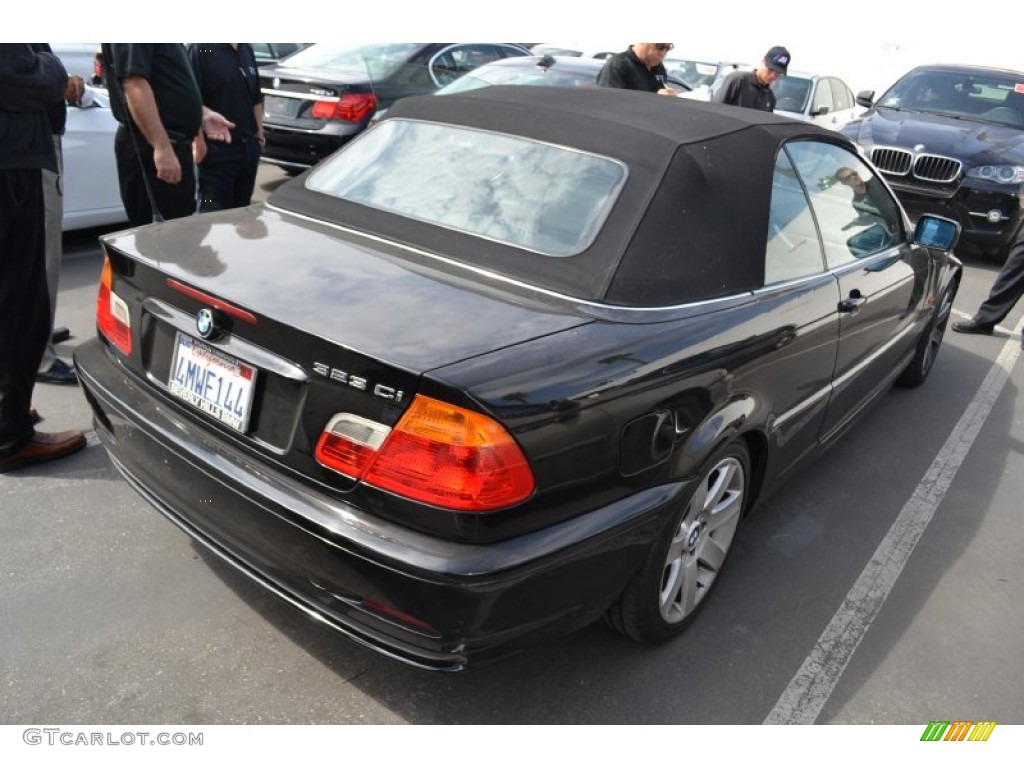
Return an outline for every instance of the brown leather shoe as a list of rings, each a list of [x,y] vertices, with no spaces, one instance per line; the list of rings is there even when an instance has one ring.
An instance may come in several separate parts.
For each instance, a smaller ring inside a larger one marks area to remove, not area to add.
[[[79,431],[68,431],[56,433],[47,433],[35,431],[32,440],[16,453],[5,458],[0,458],[0,474],[35,463],[43,462],[67,456],[85,447],[86,443],[85,435]]]

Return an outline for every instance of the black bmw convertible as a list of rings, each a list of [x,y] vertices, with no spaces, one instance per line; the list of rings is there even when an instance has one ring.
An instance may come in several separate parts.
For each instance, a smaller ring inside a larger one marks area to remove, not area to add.
[[[924,214],[913,230],[890,189],[850,141],[833,132],[761,112],[629,91],[501,86],[447,96],[402,99],[383,120],[311,172],[282,186],[263,204],[107,234],[97,305],[98,337],[78,347],[75,358],[99,437],[122,476],[172,522],[258,584],[357,642],[420,668],[453,670],[499,658],[545,636],[572,631],[603,617],[613,628],[644,644],[675,637],[708,601],[744,515],[843,432],[892,384],[920,385],[935,362],[960,278],[954,221]]]

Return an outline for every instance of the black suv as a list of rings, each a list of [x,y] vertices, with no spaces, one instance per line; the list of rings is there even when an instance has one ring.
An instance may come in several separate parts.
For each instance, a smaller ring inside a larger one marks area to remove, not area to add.
[[[870,109],[862,117],[847,124],[840,131],[857,142],[892,187],[912,218],[923,212],[942,214],[961,222],[963,240],[975,243],[983,252],[1005,259],[1024,218],[1021,197],[1024,192],[1024,72],[971,66],[929,65],[910,70],[874,103],[872,90],[857,95],[857,103]]]

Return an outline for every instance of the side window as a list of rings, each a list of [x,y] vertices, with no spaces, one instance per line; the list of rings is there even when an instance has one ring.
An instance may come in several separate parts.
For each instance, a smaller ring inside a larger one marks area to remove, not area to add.
[[[774,169],[765,261],[765,284],[777,283],[823,272],[825,268],[819,239],[807,197],[792,164],[784,151],[780,152]]]
[[[898,204],[881,181],[856,155],[841,147],[817,141],[804,140],[788,143],[787,148],[799,175],[807,189],[822,238],[828,268],[832,269],[896,246],[904,240],[903,220]]]
[[[431,71],[435,79],[441,86],[445,85],[481,65],[495,60],[501,57],[496,48],[489,44],[470,44],[453,46],[439,53],[431,62]]]
[[[829,113],[834,112],[835,108],[830,81],[826,78],[818,81],[812,104],[812,115],[821,114],[821,109],[827,109]]]
[[[852,93],[846,85],[841,81],[837,79],[831,79],[830,81],[832,88],[833,99],[836,111],[852,109],[854,105],[854,101]]]

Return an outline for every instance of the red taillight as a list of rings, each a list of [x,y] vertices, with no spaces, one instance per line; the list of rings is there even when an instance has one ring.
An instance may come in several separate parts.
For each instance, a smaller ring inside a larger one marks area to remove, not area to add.
[[[335,119],[351,122],[359,122],[369,116],[376,110],[377,100],[372,93],[345,93],[336,101],[318,101],[314,103],[311,112],[312,117],[325,120]]]
[[[98,328],[103,335],[122,352],[127,355],[131,355],[132,345],[132,340],[129,309],[127,305],[112,289],[112,269],[109,258],[105,258],[98,291],[96,315]]]
[[[317,445],[316,458],[323,465],[373,486],[425,503],[457,511],[480,512],[511,506],[528,498],[533,492],[535,483],[532,471],[517,443],[496,421],[482,414],[419,395],[393,429],[347,414],[336,416],[328,424]]]

